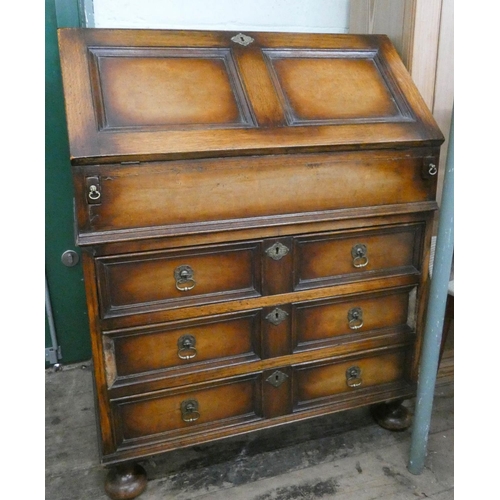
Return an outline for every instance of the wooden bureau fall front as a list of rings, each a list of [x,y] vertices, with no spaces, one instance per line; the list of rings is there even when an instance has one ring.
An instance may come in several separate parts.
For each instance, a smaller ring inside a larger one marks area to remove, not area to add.
[[[91,334],[102,463],[112,467],[105,488],[111,498],[134,498],[145,488],[145,476],[137,461],[154,454],[365,405],[373,405],[374,416],[386,428],[405,428],[411,421],[400,402],[415,394],[422,330],[431,233],[436,203],[437,166],[443,137],[387,36],[135,30],[61,29],[59,37],[75,197],[76,239],[82,249]]]

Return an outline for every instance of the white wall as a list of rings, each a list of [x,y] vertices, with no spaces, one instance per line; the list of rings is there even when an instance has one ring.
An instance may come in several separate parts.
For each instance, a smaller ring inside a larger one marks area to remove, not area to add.
[[[99,28],[154,28],[175,29],[281,31],[339,33],[347,33],[349,18],[349,0],[177,0],[93,0],[93,17],[93,24]],[[92,2],[86,1],[87,6]]]

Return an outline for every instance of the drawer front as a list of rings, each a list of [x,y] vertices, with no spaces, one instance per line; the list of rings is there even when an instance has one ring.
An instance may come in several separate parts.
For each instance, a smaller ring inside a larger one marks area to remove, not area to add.
[[[260,418],[258,377],[254,375],[209,387],[194,387],[185,392],[165,393],[139,397],[128,400],[112,402],[115,422],[118,433],[118,444],[143,438],[161,439],[196,432],[201,432]]]
[[[353,359],[330,364],[316,364],[312,366],[297,368],[295,374],[296,404],[300,406],[311,404],[327,398],[346,393],[354,393],[363,389],[390,383],[398,382],[405,380],[406,351],[397,351],[376,356]]]
[[[149,252],[129,255],[97,258],[96,264],[99,287],[100,310],[103,317],[111,317],[150,311],[259,296],[261,287],[260,280],[260,244],[248,244],[246,245],[226,245],[179,251]]]
[[[288,155],[270,155],[261,157],[225,158],[186,161],[152,162],[135,165],[106,165],[79,168],[76,176],[78,221],[80,233],[140,229],[164,226],[201,225],[211,222],[263,218],[261,225],[269,225],[274,217],[279,218],[287,215],[328,212],[333,210],[434,201],[435,181],[422,176],[424,157],[416,152],[371,152]],[[91,185],[100,192],[97,200],[89,199]]]
[[[181,369],[183,373],[209,368],[219,367],[249,360],[257,360],[260,343],[260,312],[252,311],[242,314],[191,321],[182,321],[153,327],[132,329],[105,333],[103,341],[105,346],[106,372],[109,386],[136,377],[174,368]]]
[[[400,226],[388,227],[382,229],[301,237],[295,239],[295,277],[295,290],[319,287],[343,282],[397,274],[415,273],[420,270],[419,257],[423,228],[419,223]]]
[[[323,346],[325,342],[335,343],[341,337],[348,335],[372,335],[380,331],[410,331],[414,328],[415,302],[416,290],[405,289],[405,290],[379,292],[374,294],[364,294],[346,298],[315,301],[294,305],[295,333],[295,345],[298,350],[306,349],[318,343]]]

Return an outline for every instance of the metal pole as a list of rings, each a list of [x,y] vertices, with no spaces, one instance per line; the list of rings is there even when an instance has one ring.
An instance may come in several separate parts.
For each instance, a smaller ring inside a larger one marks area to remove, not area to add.
[[[422,474],[427,450],[427,446],[438,366],[442,333],[454,247],[454,120],[452,111],[451,129],[448,146],[448,152],[445,172],[435,255],[428,304],[417,393],[416,404],[408,469],[412,474]]]
[[[46,349],[46,360],[50,362],[55,365],[56,369],[59,367],[60,350],[58,344],[55,326],[49,291],[47,280],[45,276],[45,305],[48,324],[51,338],[52,348]]]

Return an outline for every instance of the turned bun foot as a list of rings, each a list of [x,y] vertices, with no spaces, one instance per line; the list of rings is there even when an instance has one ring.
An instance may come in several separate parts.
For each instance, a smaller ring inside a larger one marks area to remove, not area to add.
[[[105,486],[105,490],[108,496],[113,500],[127,500],[135,498],[145,490],[147,483],[147,477],[144,468],[138,464],[135,463],[131,464],[126,464],[117,466],[110,470],[106,479]]]
[[[402,431],[408,429],[411,425],[412,421],[412,417],[408,409],[402,405],[403,400],[398,400],[387,403],[383,403],[376,405],[371,408],[371,412],[374,419],[382,428],[393,431]]]

